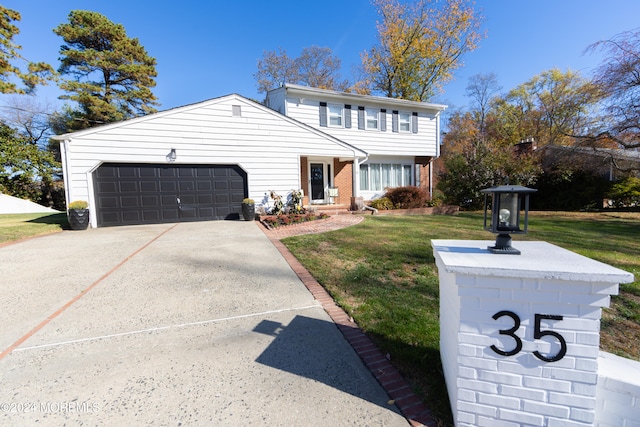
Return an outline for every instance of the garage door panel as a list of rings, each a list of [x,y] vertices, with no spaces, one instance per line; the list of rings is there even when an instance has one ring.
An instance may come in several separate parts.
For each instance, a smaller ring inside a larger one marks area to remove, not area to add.
[[[159,172],[157,168],[140,168],[139,171],[139,176],[142,178],[155,178],[158,176],[158,172]]]
[[[179,184],[179,189],[181,192],[190,191],[194,191],[196,187],[194,181],[180,181]]]
[[[144,208],[155,207],[160,207],[160,200],[159,196],[155,195],[150,195],[148,196],[142,196],[141,199],[141,206],[146,207]]]
[[[206,191],[208,192],[212,191],[213,187],[212,182],[210,181],[203,181],[199,180],[196,184],[196,188],[198,192],[202,192]]]
[[[173,195],[160,195],[160,205],[164,207],[173,206],[177,208],[177,200],[176,196],[172,194]]]
[[[119,191],[122,193],[138,193],[139,191],[138,186],[138,182],[136,181],[120,181],[119,184]]]
[[[133,166],[124,166],[119,168],[118,169],[118,174],[117,176],[121,178],[134,178],[138,177],[137,168]]]
[[[100,194],[111,193],[116,193],[118,184],[114,181],[102,181],[98,184],[97,189]]]
[[[143,192],[150,192],[157,193],[159,189],[159,183],[156,181],[141,181],[140,184],[140,191]]]
[[[158,170],[160,178],[161,177],[175,177],[176,175],[176,170],[173,168],[164,167],[160,167]]]
[[[125,209],[132,208],[137,208],[141,207],[140,201],[138,197],[134,196],[124,196],[120,198],[120,202],[121,200],[120,206]]]
[[[177,183],[173,181],[160,181],[159,184],[161,193],[162,192],[170,192],[174,194],[177,194]],[[165,178],[167,177],[162,177]]]
[[[142,223],[142,215],[141,211],[135,210],[127,210],[122,212],[122,222],[126,224],[131,224],[135,223],[139,224]]]
[[[226,219],[238,219],[241,212],[241,202],[247,194],[246,174],[239,166],[221,165],[168,165],[138,164],[104,164],[94,172],[94,188],[96,193],[98,226]]]

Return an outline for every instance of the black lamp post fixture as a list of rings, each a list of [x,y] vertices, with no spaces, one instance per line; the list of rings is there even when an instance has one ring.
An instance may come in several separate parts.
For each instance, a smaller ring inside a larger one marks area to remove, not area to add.
[[[516,185],[503,185],[480,190],[485,193],[484,216],[484,229],[498,234],[496,241],[495,246],[489,246],[488,250],[495,254],[506,254],[519,255],[521,252],[511,246],[511,238],[510,234],[526,234],[528,223],[529,195],[538,190]],[[524,216],[521,221],[521,208],[524,204]],[[488,210],[491,210],[490,224],[488,226]],[[490,193],[492,196],[490,202],[488,196]]]

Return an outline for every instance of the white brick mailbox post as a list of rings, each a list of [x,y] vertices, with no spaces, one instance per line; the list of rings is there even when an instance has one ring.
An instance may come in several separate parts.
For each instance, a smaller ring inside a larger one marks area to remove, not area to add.
[[[618,293],[618,284],[633,282],[632,274],[544,242],[516,242],[521,255],[495,255],[486,250],[492,241],[433,240],[432,244],[440,279],[440,351],[453,415],[457,426],[593,426],[595,422],[601,308],[609,306],[610,296]]]

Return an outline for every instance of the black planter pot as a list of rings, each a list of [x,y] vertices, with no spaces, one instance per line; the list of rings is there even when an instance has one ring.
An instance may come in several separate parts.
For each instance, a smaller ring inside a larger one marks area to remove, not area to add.
[[[245,221],[251,221],[255,220],[255,204],[244,204],[243,202],[242,207],[242,211],[243,217]]]
[[[68,221],[70,226],[72,230],[85,230],[88,228],[89,220],[89,209],[72,209],[68,211]]]

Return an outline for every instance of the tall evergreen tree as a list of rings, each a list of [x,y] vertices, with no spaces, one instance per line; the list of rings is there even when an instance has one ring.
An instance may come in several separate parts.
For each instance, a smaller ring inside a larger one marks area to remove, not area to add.
[[[151,57],[137,39],[128,37],[123,25],[114,23],[98,12],[76,10],[69,13],[69,22],[60,25],[54,29],[55,33],[63,38],[65,44],[60,47],[61,64],[58,70],[62,76],[71,76],[58,84],[66,93],[60,98],[75,101],[79,107],[75,110],[67,110],[61,115],[67,131],[72,131],[152,113],[158,104],[151,90],[156,84],[154,79],[157,75],[155,58]]]
[[[20,13],[16,11],[0,5],[0,93],[4,94],[13,93],[21,93],[30,92],[39,84],[46,84],[47,80],[53,75],[53,68],[49,65],[43,62],[35,63],[26,61],[19,53],[21,46],[15,43],[12,38],[21,32],[14,22],[20,21],[21,17]],[[27,70],[25,71],[15,64],[16,59],[27,63]],[[22,80],[25,88],[20,87],[11,79],[15,77]]]

